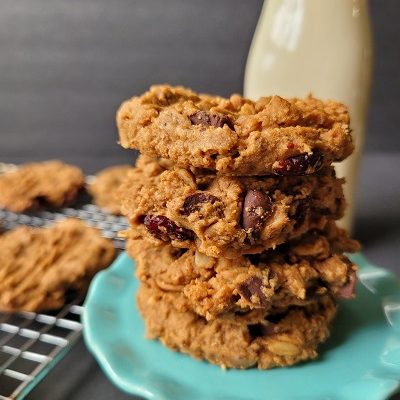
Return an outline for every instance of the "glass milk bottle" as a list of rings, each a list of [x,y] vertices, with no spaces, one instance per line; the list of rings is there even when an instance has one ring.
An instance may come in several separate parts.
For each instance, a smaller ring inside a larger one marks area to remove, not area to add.
[[[304,97],[311,92],[316,97],[341,101],[349,107],[352,133],[356,148],[354,154],[342,163],[336,165],[337,175],[346,177],[345,194],[349,205],[341,225],[351,230],[354,210],[355,187],[364,135],[369,96],[372,60],[372,43],[367,0],[270,0],[265,2],[261,13],[247,61],[244,85],[244,95],[253,99],[274,94],[286,97]]]

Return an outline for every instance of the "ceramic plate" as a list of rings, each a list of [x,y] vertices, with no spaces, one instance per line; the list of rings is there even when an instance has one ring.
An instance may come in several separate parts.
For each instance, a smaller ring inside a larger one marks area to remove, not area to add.
[[[400,377],[400,284],[390,272],[373,266],[360,254],[353,256],[353,260],[360,266],[357,300],[341,303],[330,338],[326,344],[320,347],[320,357],[315,361],[308,362],[292,367],[261,371],[256,369],[242,370],[223,370],[218,367],[169,350],[158,342],[144,339],[144,325],[133,301],[138,284],[133,277],[133,263],[124,252],[110,268],[99,273],[93,281],[87,297],[83,316],[84,336],[87,345],[108,377],[122,390],[148,399],[165,400],[295,400],[375,400],[386,399],[398,389]]]

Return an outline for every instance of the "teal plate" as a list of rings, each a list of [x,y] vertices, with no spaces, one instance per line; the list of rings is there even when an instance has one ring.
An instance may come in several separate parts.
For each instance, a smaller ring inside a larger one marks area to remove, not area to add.
[[[157,341],[144,340],[144,324],[133,302],[138,283],[133,277],[133,263],[124,252],[110,268],[99,273],[93,281],[87,297],[83,316],[84,336],[87,345],[108,377],[120,388],[128,393],[156,400],[295,400],[377,400],[386,399],[399,388],[400,372],[400,284],[390,272],[373,266],[360,254],[353,256],[353,260],[360,266],[358,292],[356,300],[341,303],[330,338],[320,349],[320,357],[315,361],[308,362],[292,367],[261,371],[256,369],[242,370],[224,370],[208,363],[194,360],[188,356],[168,350]]]

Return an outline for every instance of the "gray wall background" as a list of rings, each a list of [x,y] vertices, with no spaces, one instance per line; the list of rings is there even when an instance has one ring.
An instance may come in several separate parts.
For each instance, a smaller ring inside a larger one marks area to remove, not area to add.
[[[1,0],[0,17],[0,161],[18,162],[56,157],[80,164],[89,172],[108,164],[131,160],[134,153],[124,151],[117,146],[114,119],[115,110],[122,100],[143,91],[154,82],[166,82],[187,85],[197,90],[227,95],[233,92],[241,92],[245,61],[262,2],[257,0],[49,0]],[[400,90],[400,73],[399,34],[400,6],[398,0],[371,0],[371,14],[375,37],[376,64],[366,150],[371,151],[400,151],[398,97]]]

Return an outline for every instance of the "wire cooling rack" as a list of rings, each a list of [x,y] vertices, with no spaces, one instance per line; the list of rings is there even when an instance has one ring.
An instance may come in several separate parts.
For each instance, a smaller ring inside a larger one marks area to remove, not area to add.
[[[48,314],[27,312],[12,314],[0,313],[0,400],[23,399],[50,371],[67,353],[81,336],[82,328],[80,317],[82,310],[83,297],[71,299],[60,311]],[[52,212],[46,211],[18,214],[0,208],[0,217],[5,229],[11,229],[18,225],[26,225],[36,227],[42,227],[64,218],[69,217],[78,218],[85,221],[88,225],[99,229],[105,237],[112,239],[117,249],[124,249],[124,241],[116,236],[118,231],[127,229],[127,223],[124,217],[109,215],[93,204],[87,204],[83,202],[75,208],[65,208]],[[0,172],[14,168],[13,166],[0,164]],[[92,177],[86,179],[91,182]]]
[[[64,208],[55,212],[47,211],[41,211],[33,213],[27,213],[19,214],[2,209],[0,209],[0,220],[6,229],[11,229],[18,225],[27,225],[37,227],[41,227],[53,223],[58,220],[68,217],[84,220],[87,224],[100,230],[103,236],[112,239],[116,248],[119,249],[124,249],[124,241],[116,236],[119,231],[127,229],[127,223],[125,217],[111,215],[103,211],[98,207],[92,204],[82,204],[76,208]]]
[[[6,314],[0,314],[0,399],[22,399],[63,357],[78,339],[81,335],[82,327],[79,319],[83,308],[79,305],[82,299],[75,299],[55,315],[30,313]]]

